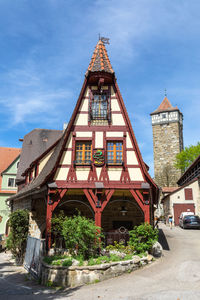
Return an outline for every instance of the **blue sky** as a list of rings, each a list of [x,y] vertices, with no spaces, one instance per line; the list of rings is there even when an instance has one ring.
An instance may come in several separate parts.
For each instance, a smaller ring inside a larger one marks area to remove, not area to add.
[[[21,143],[17,140],[35,128],[62,129],[63,123],[68,122],[81,89],[87,67],[98,39],[98,34],[110,38],[110,44],[107,48],[111,63],[115,71],[118,82],[144,160],[150,167],[153,175],[153,150],[151,120],[149,114],[156,109],[164,98],[164,89],[167,88],[167,95],[173,106],[177,105],[184,116],[184,145],[196,144],[199,140],[200,124],[199,120],[200,114],[200,2],[195,0],[122,0],[86,0],[78,1],[66,0],[0,0],[0,123],[0,146],[11,147],[21,147]]]

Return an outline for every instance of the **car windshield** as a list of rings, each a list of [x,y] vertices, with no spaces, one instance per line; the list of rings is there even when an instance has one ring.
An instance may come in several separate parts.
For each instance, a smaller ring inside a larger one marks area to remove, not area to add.
[[[186,220],[199,221],[200,219],[198,216],[188,215],[190,216],[185,216],[184,220],[185,219]]]

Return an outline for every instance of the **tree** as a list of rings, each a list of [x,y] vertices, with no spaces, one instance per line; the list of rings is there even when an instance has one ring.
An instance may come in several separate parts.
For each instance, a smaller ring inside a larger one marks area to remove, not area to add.
[[[180,153],[176,155],[176,160],[174,165],[176,168],[182,170],[180,171],[185,171],[191,164],[200,154],[200,142],[198,142],[196,146],[192,145],[188,147],[184,147],[186,148],[180,152]]]
[[[10,229],[10,233],[7,240],[7,247],[12,253],[17,263],[22,264],[23,262],[26,246],[27,237],[29,232],[29,214],[28,210],[18,209],[10,214],[9,223]]]

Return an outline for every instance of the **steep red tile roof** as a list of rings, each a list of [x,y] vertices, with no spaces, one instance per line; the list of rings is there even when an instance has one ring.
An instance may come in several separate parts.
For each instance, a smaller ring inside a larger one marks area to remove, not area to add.
[[[155,113],[163,111],[169,111],[178,110],[178,109],[177,105],[176,107],[173,107],[167,97],[165,95],[165,97],[159,106],[152,114]]]
[[[21,149],[19,148],[14,148],[0,147],[0,174],[5,170],[6,170],[11,163],[17,158],[21,151]],[[1,182],[2,178],[0,175],[0,188],[1,186]]]
[[[170,193],[178,189],[178,187],[162,187],[162,192],[165,193]]]
[[[102,71],[113,74],[114,72],[111,65],[104,43],[100,40],[99,40],[95,48],[93,55],[86,73],[86,77],[89,73],[90,72],[95,72]]]

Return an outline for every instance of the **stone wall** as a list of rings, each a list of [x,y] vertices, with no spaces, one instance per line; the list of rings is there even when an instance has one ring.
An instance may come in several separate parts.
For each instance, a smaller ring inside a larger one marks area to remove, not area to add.
[[[45,225],[46,215],[46,208],[44,198],[38,199],[33,200],[29,197],[25,198],[23,198],[18,200],[14,200],[13,203],[13,211],[14,211],[18,209],[26,209],[30,212],[29,215],[29,223],[30,225],[29,230],[29,234],[33,237],[37,238],[41,238],[44,237],[43,233],[45,229],[46,223]]]
[[[153,256],[149,255],[146,257],[141,258],[136,256],[131,260],[117,262],[113,262],[99,265],[91,266],[79,266],[81,267],[75,266],[68,267],[56,266],[52,266],[48,265],[43,262],[42,265],[42,284],[46,285],[50,283],[55,286],[71,287],[80,286],[84,284],[93,283],[121,275],[121,274],[135,270],[147,264],[152,262]]]
[[[175,158],[178,153],[183,149],[182,128],[180,128],[181,125],[177,122],[172,123],[153,125],[153,136],[154,158],[154,170],[155,180],[158,185],[162,186],[175,186],[178,179],[181,175],[181,171],[177,170],[174,166]]]

